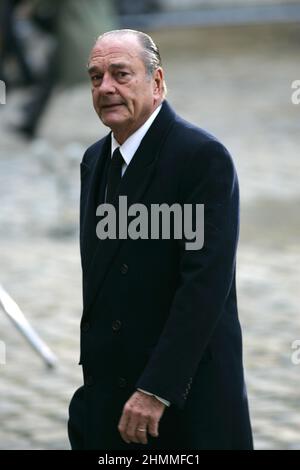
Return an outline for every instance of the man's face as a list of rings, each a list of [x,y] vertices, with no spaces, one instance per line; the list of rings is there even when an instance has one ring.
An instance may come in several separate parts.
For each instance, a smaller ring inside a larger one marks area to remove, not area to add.
[[[92,85],[93,105],[102,122],[112,129],[117,140],[121,144],[146,121],[153,111],[162,100],[162,81],[163,77],[161,68],[155,71],[153,77],[148,77],[142,57],[142,48],[136,37],[129,35],[118,37],[112,35],[104,38],[97,42],[91,52],[88,69]]]

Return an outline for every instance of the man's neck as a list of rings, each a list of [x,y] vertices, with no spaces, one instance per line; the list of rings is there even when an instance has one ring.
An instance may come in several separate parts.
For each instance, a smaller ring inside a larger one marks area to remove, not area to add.
[[[145,124],[150,117],[155,111],[162,103],[163,102],[158,102],[151,111],[151,112],[144,117],[138,125],[134,126],[132,129],[128,130],[129,129],[124,130],[120,129],[112,130],[113,132],[114,137],[119,144],[119,145],[123,145],[126,140]]]

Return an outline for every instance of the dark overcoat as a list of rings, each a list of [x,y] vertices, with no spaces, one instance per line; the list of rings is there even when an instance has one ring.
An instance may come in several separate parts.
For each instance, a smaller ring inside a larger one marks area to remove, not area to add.
[[[138,387],[169,400],[172,404],[165,411],[160,422],[160,434],[158,438],[150,438],[148,447],[162,449],[252,449],[252,438],[243,370],[241,329],[238,318],[235,277],[239,219],[239,205],[238,182],[233,162],[226,148],[214,137],[177,116],[165,100],[160,112],[140,144],[121,181],[119,195],[127,195],[127,204],[142,203],[150,210],[152,204],[194,204],[204,204],[204,246],[198,250],[186,250],[185,239],[178,240],[174,235],[167,239],[151,239],[149,227],[149,239],[112,239],[100,240],[96,235],[96,207],[104,201],[111,141],[110,134],[86,150],[81,166],[81,185],[80,239],[83,275],[83,314],[81,324],[81,363],[83,370],[84,384],[74,395],[70,405],[69,434],[73,449],[146,449],[143,445],[127,444],[122,441],[117,428],[124,404]]]

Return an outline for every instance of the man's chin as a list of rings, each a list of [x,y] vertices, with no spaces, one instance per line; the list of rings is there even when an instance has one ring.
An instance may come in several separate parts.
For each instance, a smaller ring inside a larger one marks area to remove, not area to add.
[[[129,120],[124,117],[111,115],[110,115],[103,113],[102,113],[100,117],[101,120],[104,125],[111,128],[118,127],[126,126],[127,121]]]
[[[111,128],[122,125],[122,121],[115,119],[106,119],[101,117],[101,120],[104,125]]]

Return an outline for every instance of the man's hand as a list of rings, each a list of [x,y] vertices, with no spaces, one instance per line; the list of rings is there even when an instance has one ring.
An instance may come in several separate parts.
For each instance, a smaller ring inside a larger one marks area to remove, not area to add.
[[[121,436],[124,441],[129,444],[130,442],[146,444],[148,443],[147,436],[147,432],[154,437],[158,437],[158,428],[161,417],[166,407],[163,403],[158,400],[154,396],[150,396],[139,391],[137,391],[129,399],[124,406],[122,415],[118,427]]]

